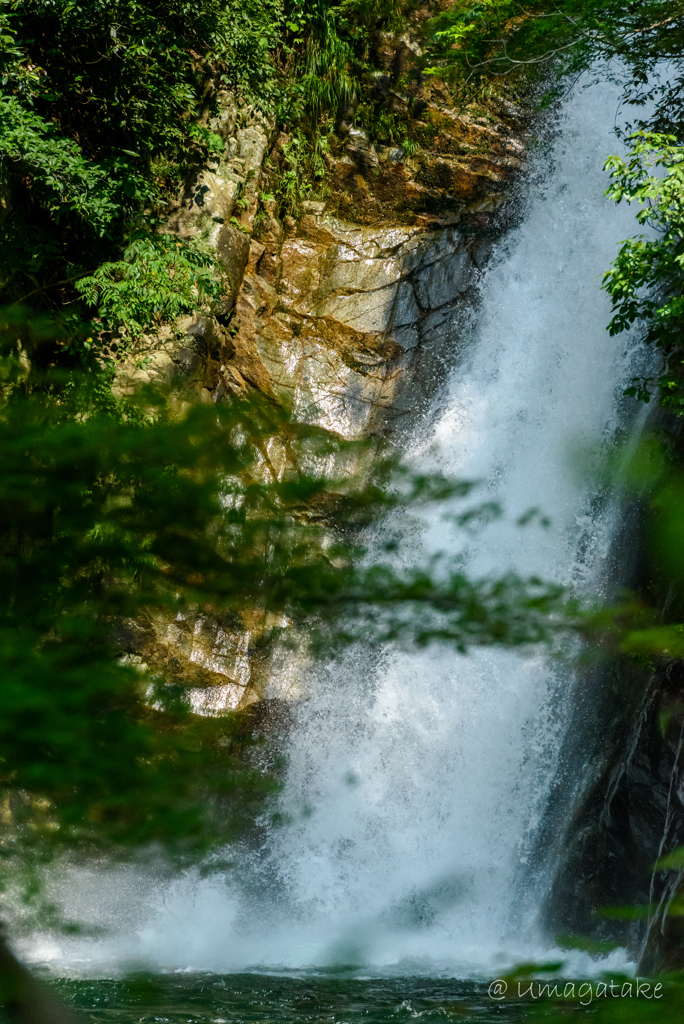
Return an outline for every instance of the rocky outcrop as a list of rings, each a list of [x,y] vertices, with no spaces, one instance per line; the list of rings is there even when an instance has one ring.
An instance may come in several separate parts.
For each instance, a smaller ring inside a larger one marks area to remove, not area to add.
[[[553,809],[545,832],[555,873],[546,908],[546,923],[550,932],[584,936],[625,946],[644,975],[683,966],[682,917],[667,915],[674,896],[682,899],[684,872],[656,869],[658,860],[684,844],[684,705],[680,697],[684,689],[684,665],[679,661],[612,655],[585,672],[573,697],[573,719],[570,723],[557,785],[559,817],[555,823]],[[606,581],[621,589],[627,585],[642,598],[644,606],[658,607],[664,618],[671,614],[679,621],[671,586],[654,567],[648,504],[624,499],[620,529],[606,563]],[[656,409],[650,416],[650,428],[669,435],[674,449],[680,422]],[[563,778],[584,780],[577,792],[568,792]],[[613,914],[605,908],[626,908]]]
[[[682,664],[674,662],[648,677],[636,667],[623,663],[616,667],[609,709],[596,707],[594,713],[602,728],[589,760],[592,767],[589,785],[576,803],[576,811],[570,822],[563,822],[562,855],[547,907],[547,924],[551,931],[582,935],[626,945],[645,974],[682,966],[682,918],[667,916],[672,899],[682,891],[683,870],[660,871],[654,868],[658,859],[684,844],[684,710],[680,696],[684,682]],[[640,907],[644,915],[609,916],[604,908]]]
[[[253,230],[259,200],[262,169],[274,124],[252,107],[240,108],[232,93],[224,92],[217,97],[219,113],[208,125],[224,141],[224,150],[218,157],[189,177],[181,197],[168,216],[168,228],[183,238],[194,238],[219,257],[226,272],[229,283],[229,291],[224,298],[222,314],[225,318],[240,289],[249,253],[249,240]]]
[[[494,211],[511,179],[511,172],[520,168],[524,154],[524,138],[520,132],[520,111],[505,110],[505,118],[495,117],[492,112],[459,111],[443,102],[414,99],[413,106],[420,114],[411,124],[422,142],[416,152],[406,146],[373,146],[365,129],[351,128],[344,142],[338,142],[326,160],[331,177],[334,205],[339,214],[362,223],[371,223],[380,218],[408,222],[424,216],[444,215],[445,211],[459,212],[466,208],[484,213]],[[432,96],[437,91],[434,85],[418,90]]]
[[[243,708],[259,698],[266,688],[267,659],[259,658],[259,650],[251,647],[253,640],[265,632],[266,626],[263,615],[247,610],[243,628],[236,630],[216,616],[195,610],[181,614],[171,621],[160,613],[124,622],[117,639],[126,650],[128,663],[162,672],[167,681],[181,683],[188,688],[188,696],[195,710],[206,714],[216,711]]]
[[[614,656],[585,673],[573,698],[573,713],[557,785],[560,815],[555,821],[553,808],[544,834],[555,870],[546,910],[546,923],[551,933],[574,934],[626,946],[643,975],[684,967],[684,931],[680,905],[684,899],[684,869],[661,870],[657,862],[684,844],[684,663],[675,659]],[[606,579],[621,589],[626,585],[639,595],[644,607],[657,608],[663,622],[681,622],[681,597],[669,574],[663,576],[654,555],[652,540],[653,512],[647,503],[624,500],[621,517],[622,524],[606,565]],[[681,420],[655,407],[649,416],[648,427],[667,443],[670,458],[682,459]],[[569,794],[562,779],[583,778],[581,789]],[[604,908],[627,908],[611,917]],[[574,808],[568,820],[567,806]]]
[[[416,385],[415,372],[428,351],[433,359],[448,343],[456,348],[459,322],[470,299],[472,287],[487,252],[487,241],[461,229],[455,216],[412,227],[393,225],[361,226],[326,214],[323,203],[309,203],[294,235],[281,241],[275,262],[265,243],[253,240],[246,273],[236,307],[237,331],[231,338],[215,395],[218,400],[238,387],[255,386],[296,413],[350,438],[384,431],[407,411],[402,395],[408,378]],[[415,389],[410,406],[416,407]]]
[[[218,96],[218,114],[207,124],[224,141],[223,153],[191,175],[168,216],[168,230],[194,240],[221,260],[229,284],[217,306],[143,341],[121,361],[117,387],[122,393],[147,380],[172,385],[180,400],[221,402],[252,390],[345,438],[378,436],[408,428],[445,378],[445,368],[453,364],[475,299],[475,285],[496,233],[513,173],[520,168],[525,139],[519,114],[512,109],[458,110],[445,88],[433,78],[415,78],[407,93],[398,88],[420,48],[410,34],[394,37],[384,34],[375,41],[379,70],[368,87],[371,100],[384,104],[388,117],[411,114],[420,145],[374,145],[366,129],[342,120],[326,138],[324,178],[304,184],[295,206],[283,204],[280,183],[297,170],[292,140],[261,113],[226,91]],[[261,697],[273,681],[257,642],[267,627],[255,613],[240,631],[197,613],[171,623],[158,618],[129,625],[124,642],[131,658],[193,683],[198,711],[242,706]]]

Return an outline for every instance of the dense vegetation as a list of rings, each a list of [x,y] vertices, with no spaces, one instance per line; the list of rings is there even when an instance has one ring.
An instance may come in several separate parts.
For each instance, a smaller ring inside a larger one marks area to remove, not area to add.
[[[289,179],[283,183],[282,197],[297,189],[303,176],[321,173],[326,134],[337,115],[356,99],[357,79],[351,66],[368,52],[368,30],[395,21],[402,7],[379,0],[349,0],[337,5],[286,0],[243,0],[158,3],[153,0],[98,0],[94,3],[65,0],[1,0],[0,9],[1,56],[0,151],[3,155],[0,242],[0,302],[25,302],[65,314],[76,321],[95,316],[94,331],[159,321],[216,299],[221,287],[221,268],[204,252],[158,235],[165,204],[174,197],[186,173],[224,145],[207,126],[222,88],[236,90],[294,132]],[[127,290],[113,287],[123,280],[131,283]]]
[[[162,614],[169,620],[199,611],[219,617],[226,631],[243,629],[256,611],[264,625],[252,643],[293,642],[302,631],[329,656],[336,645],[358,638],[426,643],[437,639],[464,649],[470,644],[535,642],[547,635],[549,612],[563,608],[560,589],[514,578],[476,582],[448,562],[401,571],[393,566],[393,542],[364,569],[359,529],[385,511],[469,492],[466,485],[402,474],[391,461],[370,478],[332,480],[322,469],[345,448],[333,435],[295,422],[265,401],[190,406],[183,414],[170,410],[166,396],[149,392],[123,403],[114,402],[101,373],[36,368],[35,350],[53,341],[49,321],[17,319],[4,325],[3,400],[0,409],[0,572],[0,774],[4,837],[0,847],[0,882],[7,891],[40,897],[40,868],[60,851],[70,859],[129,856],[137,851],[194,860],[247,825],[276,781],[270,772],[254,768],[246,754],[252,741],[248,714],[193,715],[186,681],[122,660],[121,635],[135,617]],[[293,467],[283,475],[266,468],[281,446],[287,446]],[[0,972],[6,1000],[26,984],[26,975]],[[60,924],[38,900],[38,920],[52,927]],[[388,494],[384,486],[391,471],[397,484]]]
[[[199,162],[218,141],[201,120],[221,80],[249,85],[262,74],[267,52],[274,47],[281,19],[277,6],[256,2],[251,10],[218,2],[161,4],[106,0],[96,3],[47,2],[2,4],[2,95],[0,110],[0,148],[3,153],[3,214],[0,265],[4,302],[24,302],[67,315],[78,323],[93,314],[108,327],[132,320],[149,325],[166,313],[171,316],[216,296],[220,275],[207,255],[157,235],[158,213],[190,164]],[[133,287],[115,290],[119,308],[111,310],[115,283],[129,279]]]

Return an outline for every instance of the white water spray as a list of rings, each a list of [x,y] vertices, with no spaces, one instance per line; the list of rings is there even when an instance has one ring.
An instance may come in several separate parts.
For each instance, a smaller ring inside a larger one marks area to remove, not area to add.
[[[499,955],[510,961],[538,953],[544,945],[535,925],[545,879],[525,869],[553,783],[567,721],[573,674],[545,658],[489,649],[464,656],[431,649],[420,653],[390,655],[381,670],[356,658],[345,677],[319,687],[301,709],[289,740],[287,777],[282,803],[292,822],[272,832],[267,845],[237,876],[252,874],[252,886],[220,879],[179,882],[125,953],[157,966],[222,971],[362,965],[372,971],[487,973]],[[599,282],[621,239],[634,232],[633,211],[604,199],[603,159],[617,146],[612,131],[618,94],[609,86],[576,91],[561,116],[550,176],[534,185],[523,224],[511,233],[483,279],[478,320],[465,360],[454,371],[445,408],[434,428],[428,460],[454,477],[486,480],[487,497],[499,499],[507,512],[467,544],[468,569],[473,575],[511,570],[601,593],[602,574],[617,517],[614,503],[598,500],[595,486],[579,484],[567,458],[571,447],[609,445],[623,425],[623,390],[635,357],[624,337],[610,338],[605,328],[611,310]],[[439,513],[425,525],[423,544],[426,551],[451,550],[462,544]],[[515,518],[536,505],[552,520],[549,529],[515,527]]]

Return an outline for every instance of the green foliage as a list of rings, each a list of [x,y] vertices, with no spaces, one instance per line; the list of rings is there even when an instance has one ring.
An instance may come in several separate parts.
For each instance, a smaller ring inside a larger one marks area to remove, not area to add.
[[[479,71],[482,76],[496,61],[506,61],[505,56],[486,58],[493,40],[513,33],[523,19],[519,8],[513,0],[467,0],[441,13],[431,22],[433,52],[440,60],[440,70],[448,70],[455,76],[469,80]],[[534,4],[528,9],[534,13],[539,9],[540,4]],[[496,74],[496,70],[492,68],[491,73]]]
[[[331,121],[356,103],[360,67],[366,59],[371,32],[396,22],[402,7],[379,0],[305,3],[301,0],[172,0],[162,8],[153,0],[0,0],[0,30],[2,34],[0,120],[1,187],[11,199],[0,227],[0,289],[6,302],[39,297],[45,308],[71,307],[82,296],[103,302],[94,312],[103,323],[120,326],[131,308],[130,336],[156,325],[159,314],[187,308],[188,288],[174,287],[169,276],[147,273],[154,260],[149,250],[135,268],[142,222],[152,231],[172,188],[177,190],[186,170],[222,153],[223,140],[206,126],[222,87],[237,89],[277,114],[294,135],[278,194],[284,211],[298,213],[309,182],[323,178]],[[205,265],[199,288],[212,295],[221,279],[220,268]],[[378,128],[391,141],[401,133],[390,118]]]
[[[326,3],[311,5],[295,0],[286,6],[285,31],[284,38],[278,52],[281,74],[280,93],[276,108],[277,117],[286,127],[300,130],[305,124],[313,140],[317,136],[319,123],[336,114],[340,106],[354,102],[358,86],[350,74],[349,64],[354,54],[348,40],[340,36],[334,16]]]
[[[172,261],[150,240],[143,248],[138,230],[143,216],[153,231],[155,216],[165,202],[164,187],[177,187],[184,169],[223,151],[223,140],[204,125],[221,85],[257,86],[265,97],[273,69],[269,58],[281,25],[279,0],[254,0],[254,4],[174,0],[162,10],[154,0],[31,0],[0,3],[0,24],[4,45],[1,61],[0,131],[1,187],[10,198],[0,229],[0,280],[6,301],[39,295],[48,309],[71,303],[81,294],[104,300],[99,317],[104,322],[131,314],[130,334],[138,333],[177,309],[188,309],[191,276],[200,299],[216,292],[221,280],[220,268],[186,248]],[[150,310],[154,315],[144,323],[138,318]],[[73,282],[88,277],[78,290]]]
[[[130,339],[138,339],[145,330],[172,321],[183,313],[201,308],[209,301],[218,299],[222,291],[222,281],[216,276],[214,259],[196,248],[171,236],[156,236],[138,235],[125,249],[122,261],[102,264],[93,275],[80,278],[75,286],[88,306],[96,310],[100,329],[121,334]]]
[[[114,201],[118,182],[108,173],[110,169],[85,159],[77,144],[70,139],[62,137],[53,124],[45,121],[31,110],[24,109],[15,97],[5,97],[0,100],[0,150],[6,159],[30,175],[38,202],[58,222],[71,212],[89,222],[98,234],[103,234],[112,221],[119,216],[119,204]]]
[[[384,0],[344,0],[340,3],[318,0],[314,4],[299,0],[287,0],[285,8],[285,26],[287,31],[280,51],[285,59],[282,69],[286,84],[278,114],[285,123],[300,124],[304,121],[315,136],[318,121],[327,115],[334,116],[354,106],[359,94],[359,71],[366,66],[371,35],[378,30],[397,29],[402,20],[404,3],[397,4]]]
[[[311,189],[311,183],[308,179],[308,171],[312,161],[312,148],[305,137],[300,134],[294,134],[283,149],[284,168],[278,179],[277,190],[277,195],[283,214],[288,215],[299,215],[301,211],[301,205]]]
[[[206,147],[207,153],[216,156],[220,156],[224,153],[225,145],[221,136],[211,131],[203,125],[198,123],[194,123],[189,126],[188,133],[191,138]]]
[[[314,183],[325,176],[325,157],[329,147],[328,139],[336,118],[352,118],[357,103],[362,72],[366,66],[371,32],[396,23],[401,14],[401,5],[388,4],[381,1],[331,3],[321,0],[313,4],[298,0],[288,0],[285,7],[285,33],[276,55],[281,77],[281,93],[276,108],[278,118],[291,132],[291,141],[284,149],[285,167],[279,178],[278,196],[283,214],[300,215],[302,202]],[[392,115],[380,114],[386,118],[379,129],[400,134]],[[363,108],[356,117],[363,119]]]
[[[355,124],[368,132],[371,141],[387,144],[396,144],[405,138],[407,133],[407,126],[405,121],[397,117],[397,115],[389,112],[382,105],[369,102],[362,102],[357,107],[355,117]]]
[[[625,592],[615,603],[602,606],[584,617],[583,631],[596,648],[615,654],[626,654],[647,668],[647,675],[660,664],[684,657],[684,548],[682,541],[684,522],[684,481],[680,467],[662,436],[647,432],[625,461],[624,451],[600,468],[598,479],[617,481],[625,499],[641,510],[641,549],[649,567],[648,592],[639,594]]]
[[[272,104],[277,101],[279,93],[271,52],[281,43],[284,31],[284,0],[218,0],[213,8],[218,11],[220,20],[218,29],[208,55],[209,60],[219,69],[221,78],[227,85],[239,87],[254,97],[259,104]]]
[[[622,332],[637,323],[647,326],[646,340],[659,348],[663,358],[662,372],[657,382],[661,403],[681,416],[684,411],[684,147],[677,145],[674,136],[642,131],[632,135],[630,152],[626,158],[610,157],[605,166],[611,173],[612,183],[607,193],[613,200],[640,204],[636,219],[642,224],[649,224],[657,230],[656,238],[636,237],[623,242],[611,269],[606,273],[603,286],[611,296],[614,313],[609,329],[612,334]],[[650,398],[651,379],[637,378],[627,392],[647,402]]]
[[[334,13],[323,4],[305,5],[295,0],[292,6],[292,16],[299,22],[298,31],[306,31],[305,42],[297,86],[301,93],[305,108],[313,119],[318,119],[323,112],[335,112],[340,105],[349,105],[356,96],[356,84],[349,72],[349,64],[353,54],[350,42],[339,35]]]
[[[193,145],[190,129],[204,103],[204,87],[213,67],[228,80],[263,85],[263,74],[268,65],[268,52],[275,44],[280,23],[278,2],[270,0],[248,3],[224,3],[219,0],[168,0],[162,11],[155,0],[17,0],[12,5],[12,22],[17,42],[30,55],[32,63],[44,72],[32,98],[42,113],[55,120],[79,138],[85,151],[91,156],[128,150],[144,159],[147,154],[166,151],[191,151]]]
[[[0,749],[3,788],[32,796],[14,803],[18,833],[4,847],[5,856],[31,842],[138,844],[156,840],[204,845],[214,831],[205,812],[205,800],[235,797],[238,804],[260,789],[260,780],[240,776],[223,746],[235,728],[223,720],[189,720],[183,695],[156,687],[155,696],[166,712],[155,711],[148,681],[117,661],[112,618],[136,614],[143,603],[168,607],[183,605],[178,589],[190,578],[199,578],[213,545],[202,535],[210,520],[220,514],[215,475],[208,484],[184,474],[197,470],[197,420],[148,428],[93,415],[85,423],[65,416],[65,402],[51,406],[29,396],[12,400],[3,410],[0,431],[4,470],[0,508],[4,586],[0,614],[0,654],[2,670]],[[189,587],[194,596],[211,593],[212,582]]]
[[[684,3],[680,0],[642,0],[632,3],[621,3],[617,0],[536,0],[523,6],[512,0],[464,0],[442,12],[429,26],[434,70],[448,73],[469,92],[500,88],[505,78],[527,82],[554,69],[561,74],[589,71],[599,76],[608,74],[623,80],[628,100],[642,104],[647,98],[657,97],[659,127],[678,119],[682,84],[679,70],[684,40]],[[672,61],[664,80],[659,83],[659,65]],[[617,57],[623,66],[609,64]]]

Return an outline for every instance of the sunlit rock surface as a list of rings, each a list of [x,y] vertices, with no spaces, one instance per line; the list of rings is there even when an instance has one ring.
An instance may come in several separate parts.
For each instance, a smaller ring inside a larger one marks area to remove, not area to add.
[[[224,151],[189,176],[168,214],[167,229],[219,256],[226,273],[226,291],[217,305],[146,338],[119,360],[118,393],[127,393],[146,382],[172,389],[178,402],[221,402],[256,390],[287,409],[346,438],[401,436],[429,402],[459,354],[459,338],[473,308],[476,280],[497,234],[514,173],[522,166],[525,136],[521,112],[501,104],[488,110],[457,110],[447,89],[436,80],[417,79],[410,98],[395,87],[421,49],[409,32],[399,38],[385,35],[377,41],[379,62],[388,68],[372,85],[390,113],[407,113],[409,100],[421,142],[419,149],[374,145],[366,129],[341,121],[325,155],[326,175],[294,213],[284,216],[276,198],[279,176],[289,169],[291,137],[278,131],[270,118],[227,91],[217,94],[218,112],[206,123],[224,142]],[[260,653],[258,640],[270,626],[248,610],[243,630],[213,618],[191,615],[171,623],[156,617],[129,626],[124,645],[139,662],[192,685],[195,708],[202,713],[245,706],[266,694],[290,699],[299,692],[282,664],[278,669]]]
[[[217,398],[235,389],[236,376],[293,409],[295,413],[352,438],[381,430],[402,411],[401,394],[407,372],[419,365],[421,350],[438,346],[459,317],[476,273],[483,242],[469,238],[456,225],[427,227],[382,226],[363,227],[317,211],[305,214],[298,227],[297,235],[281,244],[279,273],[270,280],[260,273],[266,250],[262,243],[254,242],[237,305],[238,330],[232,339],[233,351],[225,362]]]

